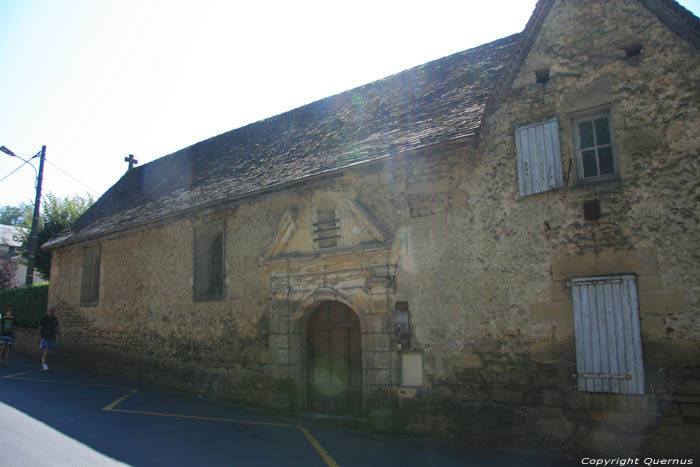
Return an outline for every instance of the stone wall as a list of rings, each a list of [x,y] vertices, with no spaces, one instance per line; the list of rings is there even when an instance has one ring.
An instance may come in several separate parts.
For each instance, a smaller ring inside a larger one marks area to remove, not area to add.
[[[39,367],[41,354],[39,349],[38,332],[36,329],[22,328],[16,328],[15,333],[15,337],[13,343],[13,351],[26,355],[30,355],[37,358],[37,370]]]
[[[415,274],[409,274],[409,300],[417,310],[432,310],[424,317],[416,316],[416,334],[424,349],[433,391],[421,403],[405,400],[405,423],[427,424],[447,433],[465,431],[470,438],[500,436],[505,444],[560,446],[569,452],[693,452],[698,430],[699,335],[698,194],[698,99],[695,84],[699,76],[698,52],[677,37],[638,2],[556,2],[507,96],[496,108],[481,133],[478,164],[465,177],[456,196],[466,199],[465,208],[428,216],[425,223],[409,223],[409,244],[418,245]],[[564,282],[570,278],[625,273],[637,275],[647,387],[646,396],[626,396],[578,392],[572,375],[576,373],[572,297]],[[564,169],[573,158],[572,114],[602,105],[610,105],[620,176],[618,181],[584,187],[578,182],[575,162],[563,189],[525,197],[519,196],[514,132],[520,125],[558,116]],[[603,217],[597,221],[583,220],[583,201],[600,199]],[[638,39],[643,45],[642,55],[628,58],[622,46]],[[550,81],[537,84],[535,70],[550,69]],[[435,161],[434,170],[446,175],[456,172],[438,169],[440,161]],[[426,276],[434,293],[425,293]],[[442,423],[436,413],[450,414]],[[448,308],[434,315],[436,305]]]
[[[55,251],[50,296],[63,326],[65,348],[89,366],[130,378],[287,409],[306,409],[305,325],[313,309],[322,300],[340,300],[358,314],[362,327],[364,413],[388,429],[462,438],[485,443],[577,453],[650,453],[672,455],[693,452],[700,429],[700,245],[698,142],[700,55],[636,0],[555,2],[510,90],[488,118],[477,141],[462,140],[377,162],[180,218],[95,240],[102,245],[100,296],[97,306],[79,306],[83,243]],[[572,296],[565,283],[573,277],[636,274],[646,381],[644,396],[580,392],[577,388]],[[514,130],[520,126],[554,116],[559,120],[565,187],[526,197],[519,196]],[[619,172],[618,180],[594,185],[579,184],[573,150],[572,115],[602,105],[609,106]],[[225,218],[225,296],[222,300],[193,301],[194,226],[198,221]],[[424,381],[422,387],[401,387],[400,354],[394,332],[396,302],[409,302],[412,348],[423,355]],[[335,205],[347,223],[339,247],[322,252],[314,247],[310,225],[316,208]],[[594,221],[583,220],[583,201],[600,200],[602,217]],[[640,55],[628,57],[623,47],[638,40],[644,46]],[[534,71],[549,68],[550,81],[537,84]]]

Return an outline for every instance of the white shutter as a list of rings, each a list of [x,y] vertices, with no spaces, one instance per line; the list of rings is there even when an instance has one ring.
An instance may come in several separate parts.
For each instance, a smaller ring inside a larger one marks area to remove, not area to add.
[[[557,119],[555,116],[545,121],[524,126],[516,129],[515,135],[517,154],[520,195],[524,196],[563,187],[563,179],[561,163],[561,152]]]
[[[619,393],[624,394],[644,394],[644,374],[636,281],[634,274],[621,276],[576,278],[571,280],[571,288],[573,297],[578,389],[582,391]]]

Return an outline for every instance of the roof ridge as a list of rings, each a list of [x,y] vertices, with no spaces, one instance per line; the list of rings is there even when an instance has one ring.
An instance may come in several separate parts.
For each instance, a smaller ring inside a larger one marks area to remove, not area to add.
[[[149,164],[156,162],[169,157],[224,136],[267,122],[283,117],[295,112],[300,112],[304,109],[308,109],[315,105],[330,101],[360,90],[370,88],[380,83],[426,67],[462,55],[473,53],[483,49],[488,49],[498,45],[504,45],[521,35],[521,33],[515,33],[510,35],[467,49],[450,54],[391,74],[370,82],[313,101],[265,118],[245,124],[241,126],[201,140],[171,153],[163,155],[153,160],[141,165],[136,166],[131,170],[141,169]]]
[[[650,10],[671,29],[684,39],[689,42],[697,48],[700,48],[700,19],[691,12],[681,5],[675,0],[640,0],[642,4]]]
[[[494,112],[499,103],[503,101],[507,96],[510,90],[510,86],[522,64],[527,56],[534,41],[543,23],[555,0],[539,0],[529,20],[520,36],[519,43],[507,67],[506,71],[502,73],[498,81],[494,92],[487,103],[482,122]]]
[[[457,139],[473,137],[481,122],[486,102],[519,40],[520,34],[515,34],[431,61],[221,134],[199,142],[128,171],[72,225],[72,235],[48,241],[48,248],[128,228],[143,223],[176,215],[198,206],[206,206],[328,173]]]

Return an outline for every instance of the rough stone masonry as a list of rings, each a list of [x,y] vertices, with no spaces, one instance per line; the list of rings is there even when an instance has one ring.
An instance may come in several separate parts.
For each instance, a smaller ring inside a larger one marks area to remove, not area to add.
[[[698,19],[670,0],[541,0],[523,33],[406,72],[206,141],[130,171],[68,235],[53,242],[50,303],[58,308],[67,352],[81,364],[133,379],[288,410],[304,411],[314,407],[313,388],[322,378],[348,378],[329,369],[346,352],[330,328],[331,348],[321,361],[308,332],[310,321],[323,302],[341,303],[358,316],[361,340],[362,414],[379,429],[465,439],[494,445],[565,452],[569,454],[692,455],[700,438],[700,163]],[[634,282],[643,369],[643,393],[633,395],[581,389],[583,351],[576,337],[575,280],[592,277],[610,287],[625,277]],[[515,134],[521,127],[555,118],[562,185],[522,197]],[[606,123],[614,154],[614,176],[586,181],[579,122],[591,115]],[[96,304],[81,304],[81,284],[85,284],[86,247],[99,247],[99,298]],[[397,348],[401,337],[396,331],[401,313],[408,317],[408,347]],[[194,283],[211,289],[216,299],[198,300]],[[586,220],[582,205],[594,201],[600,215]],[[224,246],[206,250],[202,239],[220,236]],[[271,186],[268,175],[288,173]],[[156,182],[155,167],[166,181]],[[257,156],[269,148],[270,159]]]

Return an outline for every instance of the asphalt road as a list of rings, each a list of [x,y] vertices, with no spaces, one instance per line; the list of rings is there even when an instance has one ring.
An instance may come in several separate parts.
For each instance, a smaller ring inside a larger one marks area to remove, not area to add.
[[[41,372],[36,361],[15,355],[11,365],[0,364],[0,466],[93,466],[97,465],[172,466],[433,466],[549,466],[572,465],[571,461],[528,453],[482,448],[460,443],[379,435],[317,423],[305,417],[284,416],[242,406],[225,405],[210,400],[141,388],[122,382],[58,367]]]

